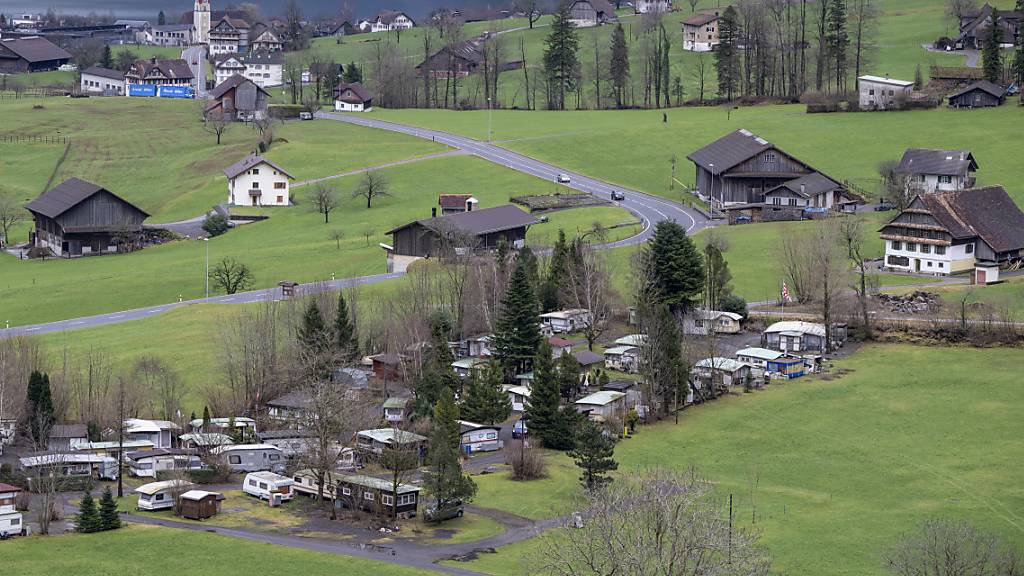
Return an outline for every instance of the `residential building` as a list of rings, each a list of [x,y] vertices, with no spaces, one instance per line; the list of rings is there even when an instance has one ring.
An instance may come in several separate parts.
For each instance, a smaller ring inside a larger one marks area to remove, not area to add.
[[[21,37],[0,39],[0,74],[12,74],[55,70],[68,63],[71,59],[71,54],[41,36],[27,36]]]
[[[735,359],[720,357],[713,357],[700,360],[694,364],[692,373],[694,378],[717,385],[734,386],[744,385],[748,376],[750,376],[750,366]]]
[[[901,108],[913,91],[914,82],[870,75],[858,76],[859,106],[861,110],[884,110]]]
[[[265,88],[281,86],[284,84],[284,59],[281,51],[271,51],[255,50],[242,57],[241,63],[245,65],[245,76],[261,87]]]
[[[786,353],[780,351],[757,347],[750,347],[736,351],[736,360],[749,366],[754,370],[759,370],[761,374],[754,375],[761,375],[765,370],[769,362],[777,359],[786,356]]]
[[[409,397],[390,397],[382,404],[382,416],[384,421],[391,425],[398,425],[405,422],[411,410],[412,404]]]
[[[215,57],[213,65],[215,78],[215,85],[218,86],[233,76],[237,75],[245,77],[246,67],[242,60],[242,56],[238,54],[222,54]]]
[[[177,432],[182,428],[176,423],[164,420],[149,420],[133,418],[124,420],[124,432],[127,439],[151,442],[155,448],[172,448],[176,442]]]
[[[721,311],[696,309],[683,317],[683,333],[691,335],[728,334],[736,334],[742,331],[743,316],[735,313]]]
[[[365,475],[330,473],[327,478],[327,484],[322,491],[325,497],[337,501],[342,507],[362,510],[376,514],[407,518],[416,516],[420,488],[409,484],[399,484],[396,490],[392,481]],[[321,492],[316,475],[308,470],[300,470],[293,475],[294,482],[293,489],[297,492],[312,496],[318,496]]]
[[[547,340],[552,350],[552,357],[557,360],[559,358],[565,353],[571,353],[573,345],[573,342],[569,340],[555,336],[547,337]]]
[[[908,188],[913,192],[920,194],[929,194],[937,192],[959,190],[972,187],[975,182],[974,174],[978,169],[978,164],[969,150],[939,150],[912,148],[906,150],[894,172],[905,177]]]
[[[809,165],[783,151],[768,141],[743,128],[726,135],[687,156],[694,163],[696,171],[695,181],[698,194],[717,207],[732,204],[761,203],[764,199],[764,194],[780,185],[817,171]]]
[[[479,202],[476,198],[469,194],[440,194],[438,202],[442,215],[455,214],[465,212],[469,212],[475,209]]]
[[[261,156],[254,154],[224,169],[228,182],[228,204],[239,206],[288,206],[290,202],[289,190],[290,182],[294,177],[281,167]]]
[[[416,221],[387,231],[393,238],[392,246],[384,246],[388,257],[388,272],[404,272],[410,263],[425,257],[441,257],[453,253],[467,252],[476,249],[494,249],[503,241],[514,248],[523,244],[528,227],[540,221],[512,204],[438,217],[434,208],[435,217]]]
[[[52,426],[48,436],[47,449],[52,451],[71,450],[74,446],[86,443],[88,442],[87,426],[83,424],[56,424]]]
[[[510,399],[513,411],[518,412],[523,412],[528,404],[532,392],[528,386],[519,385],[513,386],[504,384],[503,389]]]
[[[416,66],[417,75],[422,76],[428,75],[435,79],[462,78],[474,73],[481,69],[485,60],[483,45],[484,37],[478,37],[443,46],[443,47]]]
[[[421,453],[425,451],[427,438],[418,434],[394,428],[381,428],[379,429],[363,430],[358,432],[356,436],[356,444],[358,449],[373,454],[379,455],[388,447],[396,445],[401,446],[405,449]]]
[[[634,9],[636,14],[653,13],[666,13],[672,11],[672,0],[634,0]]]
[[[588,395],[574,402],[574,407],[580,412],[586,415],[590,420],[598,422],[615,422],[622,423],[625,415],[625,393],[621,392],[602,390]]]
[[[250,52],[279,52],[283,50],[283,43],[278,35],[270,28],[262,23],[256,23],[252,27],[249,33],[249,37],[248,48]]]
[[[1002,105],[1008,91],[1003,87],[986,80],[982,80],[974,83],[948,96],[949,106],[953,108],[972,108],[995,107]]]
[[[574,25],[581,28],[598,26],[611,23],[616,23],[619,21],[614,8],[608,0],[569,0],[570,20]]]
[[[181,47],[189,46],[196,43],[197,39],[195,26],[191,24],[169,24],[159,25],[159,24],[152,27],[152,44],[158,46]]]
[[[102,187],[73,177],[48,191],[26,205],[26,209],[34,216],[35,229],[31,234],[31,243],[34,247],[50,249],[55,255],[69,257],[117,252],[119,242],[126,242],[126,235],[136,235],[142,232],[142,223],[150,214]]]
[[[995,8],[986,2],[980,9],[966,11],[962,14],[960,22],[960,34],[956,42],[957,49],[981,49],[985,39],[989,37],[989,31],[992,25],[992,16]],[[1012,48],[1021,34],[1022,23],[1024,23],[1024,12],[1006,10],[998,12],[998,18],[996,24],[1000,30],[1000,43],[1002,48]]]
[[[16,437],[18,418],[15,412],[8,407],[6,408],[0,408],[0,455],[3,455],[3,447],[9,444],[13,444]],[[5,400],[1,396],[0,401]]]
[[[587,327],[592,321],[592,315],[587,309],[569,309],[545,313],[539,316],[541,324],[542,330],[546,330],[552,333],[569,333],[578,331]]]
[[[761,221],[799,220],[812,210],[823,211],[855,212],[858,205],[864,204],[865,200],[860,196],[848,190],[847,186],[838,182],[819,172],[813,172],[778,185],[765,193],[761,217]]]
[[[345,20],[333,28],[327,35],[334,37],[342,37],[357,34],[360,30],[349,21]]]
[[[461,420],[458,421],[460,428],[460,451],[467,455],[480,452],[487,452],[499,450],[503,448],[503,441],[499,439],[500,426],[494,425],[485,425]]]
[[[240,46],[241,44],[242,32],[236,25],[237,21],[225,16],[210,28],[209,49],[210,56],[216,56],[222,54],[233,54],[244,53]]]
[[[22,514],[17,510],[16,503],[19,496],[22,491],[19,487],[10,484],[0,483],[0,537],[12,536],[25,534],[25,527]]]
[[[604,354],[605,366],[610,369],[628,373],[636,372],[638,369],[640,349],[636,347],[626,346],[617,346],[604,349]]]
[[[1024,254],[1024,214],[1000,185],[976,189],[945,191],[917,196],[909,206],[881,229],[881,237],[885,242],[885,269],[899,271],[945,275],[972,270],[978,263],[992,263],[1005,266],[1019,262]]]
[[[270,94],[250,79],[236,74],[219,83],[209,95],[209,103],[204,110],[205,114],[247,122],[265,119],[267,117]]]
[[[801,321],[781,321],[770,325],[762,334],[762,347],[789,353],[812,354],[825,354],[825,325]],[[847,336],[847,326],[843,324],[832,324],[832,343],[833,349],[842,346]]]
[[[195,80],[192,70],[188,63],[182,59],[171,59],[163,60],[153,57],[154,58],[137,60],[125,74],[126,85],[139,84],[144,84],[162,86],[166,85],[175,86],[192,86]]]
[[[305,420],[307,411],[312,402],[312,398],[307,392],[301,391],[292,391],[267,402],[268,416],[275,420],[296,423]]]
[[[376,19],[369,23],[369,32],[376,32],[409,29],[415,27],[415,22],[404,13],[396,11],[380,11],[376,17]]]
[[[373,94],[360,83],[339,84],[334,91],[334,105],[335,111],[346,112],[366,112],[372,110]]]
[[[97,95],[116,96],[121,96],[125,95],[125,74],[117,70],[113,70],[94,66],[87,69],[81,72],[80,88],[81,92]]]
[[[683,19],[682,23],[683,45],[684,50],[696,52],[710,52],[720,43],[718,25],[720,17],[718,11],[711,13],[701,13],[692,15]]]

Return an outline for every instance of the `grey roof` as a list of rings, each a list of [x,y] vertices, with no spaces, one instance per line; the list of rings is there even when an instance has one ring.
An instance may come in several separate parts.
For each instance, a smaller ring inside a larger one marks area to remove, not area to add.
[[[786,188],[806,198],[812,197],[819,194],[842,188],[842,185],[819,172],[813,172],[796,179],[788,181],[769,191],[768,194],[780,188]]]
[[[258,438],[262,441],[289,438],[308,438],[314,436],[311,432],[303,430],[274,430],[270,431],[262,431],[257,434]]]
[[[449,226],[461,231],[478,236],[528,226],[540,222],[535,218],[512,204],[505,205],[422,220],[392,229],[386,234],[392,234],[411,225],[418,223],[427,228],[434,229]]]
[[[27,210],[51,218],[56,218],[68,210],[82,202],[98,192],[105,191],[148,217],[148,213],[133,204],[100,186],[75,178],[71,178],[41,195],[26,205]]]
[[[573,4],[584,2],[590,5],[594,10],[600,14],[604,14],[606,21],[617,21],[618,19],[614,8],[608,0],[576,0]]]
[[[1001,98],[1005,96],[1006,92],[1006,88],[985,80],[974,82],[974,83],[948,96],[949,99],[953,99],[973,91],[976,90],[981,90],[997,98]]]
[[[998,252],[1003,252],[1024,249],[1024,215],[1001,185],[983,188],[942,192],[918,197],[932,216],[955,238],[965,238],[978,237]]]
[[[88,68],[81,73],[84,75],[90,75],[97,76],[114,80],[123,81],[125,76],[123,72],[116,70],[109,69],[96,66]]]
[[[312,401],[311,397],[308,393],[301,391],[293,391],[267,402],[268,406],[297,409],[303,409],[309,406]]]
[[[353,99],[349,98],[348,100],[343,96],[346,91],[350,90],[358,99],[358,103],[364,103],[372,100],[372,94],[360,83],[351,83],[347,84],[340,84],[335,90],[335,98],[347,102]],[[353,104],[357,102],[349,102]]]
[[[681,21],[683,25],[694,26],[702,26],[707,24],[720,18],[719,13],[699,13],[685,18]]]
[[[248,157],[230,166],[223,171],[228,178],[234,178],[249,169],[260,164],[264,163],[272,167],[290,178],[294,178],[291,174],[276,164],[259,155],[252,154]]]
[[[585,366],[604,362],[605,360],[604,356],[595,353],[588,350],[582,350],[573,353],[574,357],[581,365]]]
[[[745,129],[740,129],[726,135],[687,156],[689,160],[717,175],[739,164],[760,153],[774,147],[771,143]]]
[[[283,54],[280,52],[269,52],[261,49],[241,58],[242,62],[249,64],[280,65],[284,64]]]
[[[192,24],[164,24],[162,25],[157,25],[153,26],[153,31],[172,32],[176,32],[188,30],[195,26]]]
[[[88,436],[87,427],[85,424],[58,424],[52,426],[49,434],[49,438],[84,438]]]
[[[623,380],[619,379],[610,381],[602,387],[602,390],[624,392],[637,386],[638,382],[630,380]]]
[[[941,150],[913,148],[906,150],[895,172],[903,174],[932,174],[939,175],[962,176],[979,168],[969,150]]]
[[[399,16],[405,15],[411,21],[413,20],[402,12],[396,11],[386,10],[378,13],[376,20],[384,24],[389,25],[393,23],[395,19]]]
[[[216,100],[221,98],[230,90],[248,82],[254,84],[251,80],[240,74],[235,74],[230,77],[216,86],[213,91],[210,92],[210,98]],[[260,90],[269,95],[266,91],[261,88]]]
[[[185,60],[181,59],[168,59],[164,60],[153,58],[148,60],[142,59],[134,62],[129,72],[140,79],[144,79],[158,72],[165,77],[171,79],[186,79],[190,80],[194,78],[191,68]]]
[[[341,384],[354,388],[367,388],[369,381],[369,374],[362,370],[355,368],[338,368],[332,375],[332,381]]]
[[[41,36],[29,36],[27,37],[6,39],[0,40],[0,45],[29,62],[41,62],[53,60],[70,59],[71,54]]]

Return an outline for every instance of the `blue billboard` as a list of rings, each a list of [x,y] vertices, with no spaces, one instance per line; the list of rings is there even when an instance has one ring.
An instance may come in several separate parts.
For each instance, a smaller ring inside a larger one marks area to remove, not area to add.
[[[193,88],[189,86],[160,86],[159,95],[162,98],[195,98],[195,92]]]
[[[155,97],[157,94],[157,86],[146,84],[130,84],[128,87],[128,96],[133,97]]]

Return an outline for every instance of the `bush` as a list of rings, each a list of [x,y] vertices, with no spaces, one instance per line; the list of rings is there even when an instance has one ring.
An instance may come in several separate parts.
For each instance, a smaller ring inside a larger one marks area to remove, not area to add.
[[[197,470],[192,470],[188,471],[188,476],[191,482],[198,484],[215,484],[227,481],[229,474],[225,474],[221,471],[214,469],[201,469]],[[158,472],[158,478],[159,480],[161,475]]]
[[[516,480],[527,481],[546,477],[546,462],[543,454],[523,441],[513,441],[505,446],[505,460],[512,468],[511,479]]]
[[[229,221],[224,215],[214,213],[206,217],[202,225],[202,229],[212,237],[215,237],[223,234],[227,232],[229,228]]]
[[[743,298],[731,293],[724,296],[721,301],[720,304],[721,311],[739,314],[746,318],[748,315],[747,303]]]
[[[302,105],[273,105],[268,108],[268,112],[271,117],[277,119],[294,119],[299,117],[300,112],[304,111],[305,107]]]

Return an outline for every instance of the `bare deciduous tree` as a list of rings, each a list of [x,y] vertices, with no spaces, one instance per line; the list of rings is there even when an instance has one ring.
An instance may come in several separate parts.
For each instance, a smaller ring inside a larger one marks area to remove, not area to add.
[[[866,250],[866,237],[864,220],[855,216],[843,217],[839,222],[838,231],[841,244],[849,259],[853,263],[858,279],[855,289],[858,297],[864,338],[870,340],[873,335],[871,317],[868,308],[868,301],[869,291],[873,288],[868,269],[868,259],[865,254]]]
[[[210,277],[214,285],[222,290],[227,294],[235,294],[248,288],[254,283],[254,277],[252,272],[246,264],[237,262],[234,258],[224,258],[211,269],[210,273]]]
[[[160,358],[153,356],[143,356],[136,361],[132,371],[132,377],[144,391],[150,403],[149,412],[156,418],[175,421],[180,420],[182,402],[185,394],[185,388],[180,377],[174,369]]]
[[[329,224],[329,214],[339,206],[340,202],[334,187],[324,184],[317,184],[313,190],[309,197],[310,205],[315,211],[324,216],[325,224]]]
[[[925,522],[918,534],[905,537],[896,547],[885,555],[885,564],[892,573],[898,576],[960,576],[968,574],[972,576],[1019,576],[1024,573],[1024,559],[1016,549],[993,534],[983,532],[964,521],[934,519]]]
[[[28,214],[20,202],[16,200],[12,194],[4,193],[0,193],[0,248],[5,247],[10,241],[10,230],[16,225],[23,221],[27,220]]]
[[[282,372],[285,371],[282,343],[283,330],[281,317],[286,306],[280,303],[267,301],[250,308],[228,320],[223,327],[220,336],[222,351],[221,355],[224,387],[210,390],[211,396],[206,399],[215,411],[221,413],[243,413],[256,407],[257,403],[271,399],[284,392]]]
[[[811,228],[807,238],[808,257],[815,297],[820,303],[823,322],[825,326],[825,354],[833,352],[832,325],[837,297],[848,285],[847,281],[849,269],[849,263],[840,241],[841,236],[839,226],[843,216],[832,216],[818,222]]]
[[[604,332],[611,315],[611,299],[610,276],[603,255],[589,244],[575,240],[570,250],[567,269],[568,276],[567,281],[568,296],[574,308],[589,310],[589,317],[582,329],[588,345],[588,350],[592,351],[595,343]]]
[[[337,249],[340,251],[341,247],[341,241],[344,239],[345,235],[344,231],[340,229],[330,231],[329,237],[336,242]]]
[[[364,198],[368,209],[372,207],[373,200],[391,196],[387,179],[376,171],[366,171],[359,185],[352,193],[352,198]]]
[[[232,123],[232,119],[228,113],[213,111],[208,111],[203,114],[204,128],[207,132],[216,136],[216,144],[220,145],[224,134],[228,131]]]
[[[881,179],[881,192],[884,198],[894,205],[897,211],[902,211],[907,208],[920,191],[907,174],[897,172],[899,162],[895,160],[885,160],[878,164],[877,170]]]

